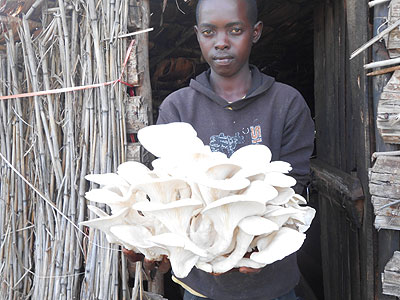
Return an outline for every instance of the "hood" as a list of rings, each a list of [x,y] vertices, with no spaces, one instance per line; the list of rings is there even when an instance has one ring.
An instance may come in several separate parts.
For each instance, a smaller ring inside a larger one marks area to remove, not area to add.
[[[229,103],[224,99],[215,93],[211,86],[209,79],[210,77],[210,70],[203,72],[190,82],[190,87],[208,97],[212,101],[225,108],[232,110],[239,110],[246,106],[258,98],[259,95],[264,93],[269,90],[276,80],[272,77],[271,77],[260,72],[258,68],[250,64],[250,69],[252,73],[252,86],[247,94],[245,98],[239,100],[232,103]]]

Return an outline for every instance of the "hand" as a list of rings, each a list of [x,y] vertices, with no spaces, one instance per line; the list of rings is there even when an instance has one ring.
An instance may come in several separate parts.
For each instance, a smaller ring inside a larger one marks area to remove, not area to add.
[[[255,274],[260,272],[262,270],[260,269],[245,267],[240,267],[239,270],[239,272],[246,274]]]
[[[131,250],[125,249],[127,248],[122,247],[122,251],[129,262],[134,263],[138,261],[143,261],[144,257],[144,255],[140,253],[137,253]]]
[[[260,272],[261,270],[261,268],[256,268],[244,267],[240,267],[239,270],[239,272],[246,274],[255,274]],[[251,252],[247,252],[244,257],[247,258],[249,258],[252,253],[257,251],[253,251]]]
[[[129,263],[134,263],[140,261],[144,262],[143,263],[143,268],[146,274],[149,278],[153,279],[157,271],[163,274],[167,272],[170,268],[171,267],[170,262],[167,256],[163,254],[161,261],[158,261],[146,259],[144,255],[140,253],[137,253],[131,250],[125,249],[127,248],[122,248],[122,251],[127,259]]]
[[[161,261],[159,261],[149,260],[145,258],[143,263],[144,269],[149,271],[158,270],[156,271],[163,273],[161,274],[167,273],[171,266],[169,259],[166,255],[163,255]]]
[[[239,271],[240,273],[247,274],[255,274],[260,272],[262,270],[260,269],[245,267],[241,267],[239,268],[234,268],[224,273],[210,273],[215,276],[220,276],[220,275]]]

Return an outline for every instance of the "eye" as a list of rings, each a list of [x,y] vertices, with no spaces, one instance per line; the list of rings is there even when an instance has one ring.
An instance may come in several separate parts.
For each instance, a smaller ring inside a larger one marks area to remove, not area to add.
[[[213,35],[211,34],[213,33],[211,29],[205,29],[201,31],[202,35],[207,36]]]
[[[237,27],[235,27],[231,29],[231,33],[236,34],[238,34],[242,33],[242,29]]]

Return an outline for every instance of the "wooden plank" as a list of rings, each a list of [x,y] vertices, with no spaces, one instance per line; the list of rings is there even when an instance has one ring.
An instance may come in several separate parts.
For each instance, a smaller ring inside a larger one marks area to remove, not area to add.
[[[342,58],[346,57],[345,46],[345,11],[343,1],[332,1],[333,5],[335,41],[334,45],[335,49],[335,96],[337,99],[337,115],[336,117],[338,121],[337,126],[337,132],[336,132],[338,144],[338,163],[337,167],[342,170],[346,171],[350,171],[347,166],[348,158],[347,148],[349,135],[347,133],[347,122],[351,113],[347,111],[346,103],[351,102],[345,97],[346,93],[346,86],[345,82],[346,78],[345,70],[346,60]]]
[[[141,147],[139,143],[128,143],[127,148],[127,152],[126,157],[127,161],[135,161],[140,162],[141,157],[140,153],[141,149],[140,149]]]
[[[147,111],[147,121],[146,125],[153,124],[152,99],[152,90],[150,81],[149,52],[148,33],[144,33],[137,36],[137,41],[136,45],[138,46],[137,50],[138,56],[138,70],[140,86],[137,89],[137,95],[143,96],[143,110]],[[138,5],[140,8],[141,16],[140,20],[142,21],[141,25],[141,29],[146,29],[150,27],[150,5],[149,0],[138,0]]]
[[[324,294],[326,300],[335,300],[330,295],[331,291],[335,290],[334,286],[335,282],[332,277],[332,273],[330,263],[332,260],[330,256],[332,252],[329,250],[331,249],[332,237],[328,231],[330,225],[329,222],[331,216],[330,212],[332,209],[332,204],[323,194],[319,193],[319,203],[321,219],[321,250],[323,273]]]
[[[382,281],[383,293],[387,295],[390,295],[400,297],[400,252],[396,250],[393,256],[387,264],[382,275]]]
[[[315,118],[316,126],[316,145],[318,153],[325,153],[320,151],[325,151],[322,147],[323,145],[328,143],[329,134],[325,134],[324,114],[326,86],[327,82],[325,78],[326,66],[326,54],[324,46],[325,44],[325,10],[324,12],[325,5],[324,1],[318,1],[314,11],[314,20],[315,24],[314,35],[314,55],[315,59],[314,70],[315,82],[314,86],[315,104],[315,108],[316,114]]]
[[[323,194],[319,194],[319,210],[321,214],[321,252],[322,254],[325,300],[348,299],[360,299],[360,266],[359,257],[358,230],[349,220],[343,208],[330,198]],[[351,238],[355,236],[355,239]]]
[[[378,156],[376,161],[372,170],[374,172],[380,173],[395,174],[400,174],[400,156],[389,156],[381,155],[383,156]]]
[[[349,247],[348,253],[350,264],[350,277],[352,281],[351,299],[361,299],[361,277],[360,270],[361,272],[360,265],[360,250],[359,231],[352,228],[351,232],[350,230],[349,240],[352,241],[352,246]]]
[[[372,145],[371,127],[373,123],[372,118],[372,112],[370,108],[369,93],[369,87],[367,79],[363,70],[363,66],[368,60],[368,53],[364,52],[350,61],[347,85],[351,90],[353,125],[353,130],[352,134],[356,158],[356,165],[355,169],[364,191],[368,190],[368,169],[370,165],[370,161]],[[367,194],[363,206],[363,221],[359,236],[358,244],[359,248],[360,288],[361,295],[356,299],[375,299],[374,248],[373,210]],[[366,1],[346,0],[347,28],[347,36],[346,40],[348,47],[349,55],[354,50],[368,41],[370,37],[369,26],[369,9]]]
[[[320,65],[322,69],[316,69],[315,82],[316,91],[315,98],[315,108],[316,114],[315,118],[316,124],[316,141],[317,153],[325,153],[321,157],[324,161],[336,167],[340,167],[340,148],[341,144],[339,138],[340,134],[339,129],[339,116],[338,111],[339,107],[337,91],[337,79],[335,73],[335,46],[336,40],[334,24],[335,20],[332,2],[325,2],[323,9],[319,10],[324,19],[318,19],[316,26],[319,30],[317,34],[318,41],[314,44],[321,49],[316,49],[316,66]]]
[[[398,27],[397,27],[391,31],[388,36],[387,41],[387,49],[389,50],[396,49],[400,48],[400,31]],[[399,20],[400,14],[400,1],[398,0],[391,0],[390,8],[389,13],[389,17],[388,26],[392,25],[393,24],[398,20]],[[393,55],[390,55],[391,59],[392,58],[400,56],[394,50]]]
[[[378,157],[374,165],[370,171],[370,182],[369,187],[371,196],[371,201],[374,207],[374,211],[376,216],[374,225],[378,230],[383,229],[400,230],[400,175],[400,157],[394,156],[383,156]]]
[[[361,226],[363,211],[362,204],[365,197],[364,196],[363,190],[359,179],[327,164],[318,159],[311,160],[311,167],[313,175],[312,178],[313,185],[315,185],[318,191],[327,195],[341,207],[345,209],[348,215],[348,217],[357,227]]]
[[[382,197],[372,196],[371,199],[372,203],[373,203],[375,215],[386,216],[397,216],[400,214],[399,209],[399,199],[386,198]],[[390,206],[387,205],[391,203],[394,205]]]
[[[135,96],[133,97],[128,97],[125,108],[126,114],[125,118],[126,122],[126,131],[129,133],[136,133],[142,128],[148,125],[148,116],[147,112],[148,106],[144,101],[144,97],[140,96]]]
[[[142,23],[141,22],[141,9],[140,5],[137,0],[129,0],[129,9],[128,26],[129,30],[133,30],[141,28]]]
[[[370,184],[370,194],[378,196],[388,198],[397,198],[400,194],[400,185],[388,184]]]
[[[400,220],[399,216],[376,216],[374,224],[375,226],[378,230],[383,229],[396,230],[400,230]]]
[[[127,83],[132,84],[130,85],[138,86],[139,84],[138,66],[137,57],[137,45],[135,44],[129,57],[127,64]]]
[[[396,144],[400,144],[400,77],[400,70],[396,70],[393,74],[389,82],[385,87],[378,104],[377,111],[377,127],[382,137],[384,142],[389,143]]]
[[[377,173],[372,173],[370,176],[370,183],[381,184],[381,183],[394,184],[400,184],[400,176],[394,172],[392,173],[383,174]]]

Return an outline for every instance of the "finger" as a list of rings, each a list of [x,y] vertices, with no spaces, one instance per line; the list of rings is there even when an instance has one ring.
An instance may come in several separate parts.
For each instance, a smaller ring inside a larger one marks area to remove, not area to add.
[[[239,270],[239,272],[246,274],[255,274],[260,272],[261,270],[262,269],[258,269],[246,267],[240,267]]]
[[[127,259],[131,262],[143,261],[142,260],[144,259],[144,255],[139,253],[135,253],[134,251],[126,249],[127,248],[122,248],[122,251]]]
[[[163,256],[162,260],[159,265],[159,271],[162,273],[166,273],[170,269],[171,265],[169,260],[167,256]]]
[[[145,258],[143,262],[143,266],[145,270],[153,270],[155,268],[156,264],[157,263],[153,260],[149,260]]]

